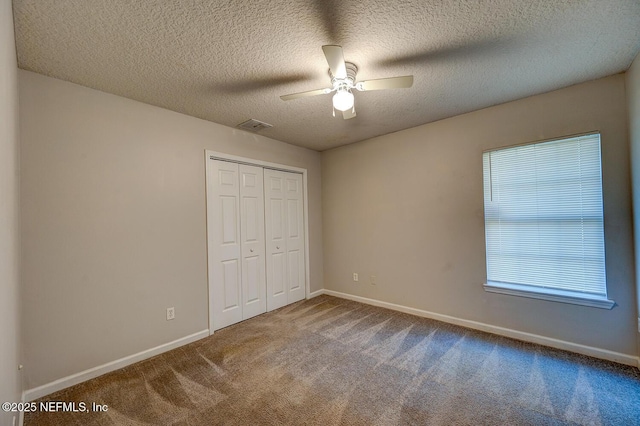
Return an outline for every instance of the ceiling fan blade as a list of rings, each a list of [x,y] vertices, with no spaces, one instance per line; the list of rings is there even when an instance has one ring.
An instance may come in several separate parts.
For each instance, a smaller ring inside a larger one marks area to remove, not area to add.
[[[292,94],[284,95],[280,96],[280,98],[284,101],[300,98],[305,97],[320,95],[330,93],[332,89],[326,88],[324,89],[320,89],[309,91]]]
[[[343,117],[345,120],[350,119],[356,117],[355,107],[352,108],[342,112],[343,113]]]
[[[413,75],[409,76],[405,76],[386,78],[371,80],[364,81],[356,83],[356,89],[363,91],[380,90],[387,89],[408,88],[412,86],[413,82]]]
[[[341,46],[333,45],[326,45],[322,47],[323,51],[330,69],[333,76],[339,79],[347,78],[347,74],[342,48]]]

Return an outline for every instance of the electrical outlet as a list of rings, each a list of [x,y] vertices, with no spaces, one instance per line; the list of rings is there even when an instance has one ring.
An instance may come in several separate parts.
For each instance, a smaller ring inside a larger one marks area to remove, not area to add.
[[[376,285],[376,277],[375,275],[371,275],[370,278],[370,284],[372,285]]]
[[[169,320],[173,320],[175,317],[175,308],[173,307],[169,307],[171,308],[167,308],[166,313],[166,319]]]
[[[359,273],[353,273],[353,280],[354,282],[358,282],[359,279],[358,274]]]

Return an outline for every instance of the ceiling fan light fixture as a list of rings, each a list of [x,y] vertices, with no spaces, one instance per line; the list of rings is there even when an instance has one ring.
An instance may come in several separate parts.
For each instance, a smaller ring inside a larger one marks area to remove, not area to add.
[[[354,97],[352,93],[347,89],[338,89],[336,93],[333,97],[333,104],[334,108],[340,111],[346,111],[354,107]]]

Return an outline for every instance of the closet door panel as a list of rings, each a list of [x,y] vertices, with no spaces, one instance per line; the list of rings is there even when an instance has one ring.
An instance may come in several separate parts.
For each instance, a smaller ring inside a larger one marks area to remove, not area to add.
[[[221,285],[223,305],[222,313],[238,309],[240,305],[240,278],[241,276],[240,265],[237,259],[230,259],[232,260],[222,261],[222,276]]]
[[[305,255],[304,221],[303,202],[302,175],[295,173],[283,172],[286,191],[284,196],[286,201],[287,208],[286,213],[286,241],[287,253],[288,303],[292,303],[304,299],[305,295],[306,280]]]
[[[287,258],[288,266],[288,270],[289,292],[294,293],[302,289],[302,283],[300,279],[299,273],[300,269],[300,263],[301,253],[297,250],[289,250]]]
[[[265,230],[266,240],[267,297],[267,310],[270,311],[288,304],[288,288],[286,252],[286,221],[285,184],[283,172],[264,169],[265,220],[267,225]]]
[[[247,319],[260,314],[266,312],[266,289],[264,199],[263,176],[263,168],[249,165],[239,165],[240,181],[240,199],[241,207],[240,212],[241,234],[242,269],[242,319]]]
[[[272,286],[271,293],[275,297],[279,298],[282,297],[286,298],[286,291],[285,287],[286,277],[286,260],[284,254],[280,252],[278,253],[273,253],[272,258],[272,276],[271,274],[272,282]]]
[[[210,278],[213,287],[210,293],[210,304],[213,310],[213,319],[214,329],[222,328],[242,320],[241,257],[241,249],[240,226],[238,164],[212,160],[209,191],[208,196],[208,205],[211,212],[211,223],[209,223],[209,247],[212,248],[210,255]]]

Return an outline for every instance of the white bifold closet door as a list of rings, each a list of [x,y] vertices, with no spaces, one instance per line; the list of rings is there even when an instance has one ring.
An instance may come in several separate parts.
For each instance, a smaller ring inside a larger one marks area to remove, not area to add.
[[[263,168],[254,166],[216,160],[212,160],[210,180],[209,206],[211,210],[211,216],[209,237],[211,278],[213,285],[210,304],[213,310],[213,323],[216,330],[266,312],[265,234]]]
[[[270,311],[305,298],[305,249],[302,175],[295,173],[264,169],[264,178],[266,241],[267,301],[267,310]]]

